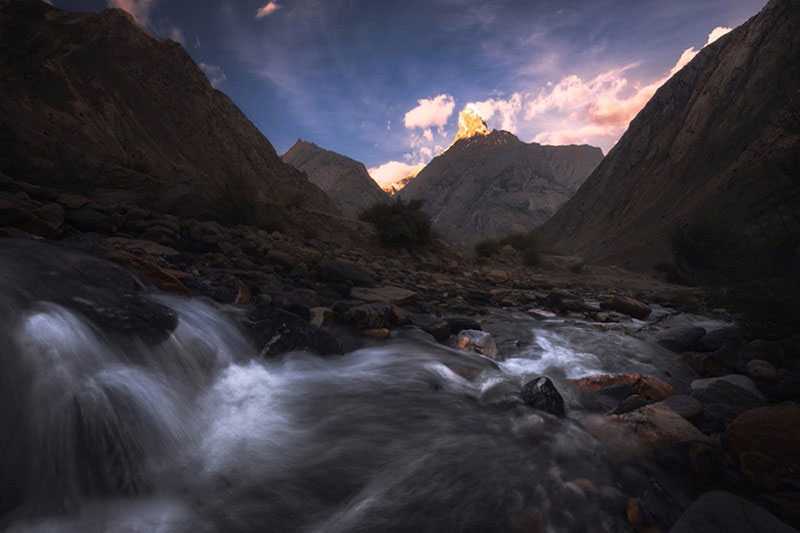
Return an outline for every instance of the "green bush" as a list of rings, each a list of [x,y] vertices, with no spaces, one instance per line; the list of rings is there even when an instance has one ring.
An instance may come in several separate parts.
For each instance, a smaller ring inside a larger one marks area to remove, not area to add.
[[[395,247],[414,248],[426,246],[432,242],[433,236],[430,217],[422,209],[422,202],[417,200],[406,202],[399,198],[389,203],[380,202],[362,212],[359,217],[363,221],[371,223],[375,228],[382,244],[386,246]]]

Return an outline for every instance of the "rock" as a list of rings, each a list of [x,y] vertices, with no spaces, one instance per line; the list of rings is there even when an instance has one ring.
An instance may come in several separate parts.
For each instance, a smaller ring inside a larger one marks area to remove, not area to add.
[[[368,304],[357,305],[347,310],[344,316],[345,321],[363,330],[372,329],[390,328],[401,323],[401,318],[395,307],[389,304],[381,303],[372,303]]]
[[[706,331],[704,328],[695,326],[684,326],[669,329],[660,333],[655,337],[658,344],[674,352],[680,352],[691,351],[705,335]]]
[[[202,251],[210,251],[217,250],[220,244],[225,238],[225,231],[221,225],[214,221],[202,221],[191,220],[188,224],[188,236],[193,248]],[[174,231],[173,227],[168,229]]]
[[[130,253],[153,256],[166,257],[171,257],[179,255],[178,251],[171,247],[147,240],[122,238],[122,237],[105,238],[102,242],[102,246],[109,248],[123,250]]]
[[[563,398],[549,378],[542,376],[527,382],[523,387],[521,392],[521,396],[524,403],[533,408],[544,411],[557,416],[565,416],[565,406]]]
[[[319,267],[319,276],[323,281],[340,282],[346,282],[356,286],[371,287],[375,286],[375,281],[372,275],[367,271],[354,263],[338,260],[334,260],[321,263]]]
[[[699,341],[698,351],[709,352],[714,352],[725,347],[735,347],[741,344],[742,341],[740,328],[736,326],[729,326],[709,331]]]
[[[746,376],[735,374],[730,374],[725,376],[702,379],[692,381],[690,386],[693,396],[695,392],[700,392],[719,382],[723,381],[747,391],[759,398],[764,399],[758,388],[752,380]]]
[[[490,270],[485,273],[485,276],[488,281],[499,284],[507,282],[512,278],[509,272],[495,269],[496,270]]]
[[[766,361],[758,359],[753,359],[747,363],[746,368],[748,375],[755,380],[764,381],[775,381],[778,377],[777,371],[773,365]]]
[[[457,334],[455,341],[455,345],[458,349],[466,351],[472,351],[480,354],[495,360],[499,359],[497,346],[493,337],[490,333],[478,330],[463,330]]]
[[[437,317],[433,315],[419,313],[411,315],[411,322],[420,329],[434,337],[436,341],[441,342],[447,340],[451,333],[450,328],[446,320]]]
[[[266,257],[269,262],[279,265],[286,268],[291,268],[295,266],[298,262],[296,258],[286,253],[279,250],[270,250]]]
[[[728,449],[738,462],[742,471],[749,480],[757,486],[772,491],[778,489],[782,483],[796,483],[800,476],[800,406],[792,405],[779,405],[757,408],[743,412],[732,421],[725,434],[725,439]]]
[[[636,373],[628,373],[624,374],[606,374],[586,377],[571,381],[577,388],[585,392],[603,392],[613,387],[624,386],[626,392],[622,393],[623,398],[631,394],[637,394],[648,400],[659,401],[671,396],[674,390],[671,385],[653,376],[649,376]]]
[[[403,304],[412,302],[417,296],[416,292],[398,287],[392,286],[386,286],[382,287],[371,288],[363,287],[353,287],[350,292],[350,297],[354,299],[369,302],[380,302],[394,304]]]
[[[696,399],[688,395],[674,395],[663,400],[655,405],[662,405],[670,409],[685,418],[690,420],[699,417],[703,412],[703,404]]]
[[[329,308],[325,307],[314,307],[309,310],[310,314],[310,318],[309,322],[313,325],[317,327],[322,327],[325,322],[329,321],[333,318],[334,314],[333,310]]]
[[[112,233],[116,230],[112,217],[105,213],[88,206],[86,206],[76,209],[71,209],[66,212],[65,219],[67,222],[79,230],[85,232]]]
[[[764,360],[776,366],[782,366],[785,360],[785,351],[782,343],[774,341],[756,340],[747,344],[741,351],[743,359],[747,361],[754,359],[759,359]]]
[[[448,317],[444,319],[447,323],[451,334],[456,334],[463,330],[482,330],[481,324],[476,320],[466,317]]]
[[[297,350],[307,350],[321,355],[338,354],[343,353],[343,347],[341,341],[326,331],[310,324],[305,319],[284,310],[268,308],[262,310],[245,325],[259,350],[261,357],[278,355]]]
[[[544,320],[556,318],[558,316],[554,313],[543,309],[532,308],[527,310],[527,313],[532,317],[539,320]]]
[[[710,432],[722,431],[729,422],[742,412],[763,405],[764,401],[760,394],[756,395],[752,391],[733,384],[731,381],[720,378],[712,378],[713,380],[710,384],[701,388],[693,388],[691,396],[703,403],[704,409],[703,419],[700,424],[703,429]]]
[[[646,304],[630,297],[619,295],[614,295],[609,299],[601,304],[602,309],[614,311],[642,320],[646,319],[651,313],[650,307]]]
[[[612,457],[619,460],[628,461],[637,457],[649,456],[676,446],[694,442],[709,443],[710,439],[684,418],[665,406],[654,404],[645,406],[625,414],[600,416],[596,415],[586,417],[580,421],[588,432],[606,445]]]
[[[613,414],[622,414],[633,411],[653,402],[637,394],[632,394],[622,401],[613,412]]]
[[[522,403],[519,386],[510,380],[501,380],[483,389],[480,396],[480,402],[485,405],[489,405],[506,408],[515,406]]]
[[[750,533],[796,533],[796,530],[782,522],[767,510],[749,501],[730,493],[721,491],[713,491],[703,495],[690,505],[669,533],[728,533],[740,531]]]
[[[389,329],[385,328],[377,328],[375,329],[370,329],[364,330],[360,333],[366,337],[378,339],[385,339],[389,337],[391,333]]]

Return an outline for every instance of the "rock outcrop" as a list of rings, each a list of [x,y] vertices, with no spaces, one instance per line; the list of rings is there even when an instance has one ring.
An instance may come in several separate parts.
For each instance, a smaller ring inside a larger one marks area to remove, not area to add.
[[[281,161],[271,144],[225,95],[213,88],[202,71],[178,43],[158,39],[145,32],[126,12],[114,8],[95,14],[64,12],[38,0],[0,1],[0,119],[0,169],[12,177],[109,202],[134,204],[179,216],[254,223],[285,216],[284,209],[338,213],[330,199],[298,171]]]
[[[561,253],[578,254],[593,262],[614,263],[634,268],[647,268],[670,258],[670,236],[676,227],[706,219],[749,240],[778,240],[800,232],[800,102],[800,9],[796,0],[771,0],[761,13],[702,50],[695,58],[663,85],[632,122],[625,134],[575,195],[541,230],[543,244]]]
[[[459,136],[450,148],[432,160],[398,195],[402,200],[423,200],[423,208],[431,215],[435,229],[451,242],[463,245],[470,245],[484,238],[493,238],[519,231],[529,231],[546,221],[576,190],[602,159],[601,149],[588,146],[545,146],[534,143],[525,143],[509,132],[496,130],[490,132],[482,122],[476,125],[474,121],[477,117],[459,120]]]
[[[283,161],[306,173],[310,181],[326,192],[346,216],[356,218],[361,211],[377,203],[388,201],[388,196],[370,176],[362,163],[332,151],[326,150],[312,143],[299,139],[282,157]]]

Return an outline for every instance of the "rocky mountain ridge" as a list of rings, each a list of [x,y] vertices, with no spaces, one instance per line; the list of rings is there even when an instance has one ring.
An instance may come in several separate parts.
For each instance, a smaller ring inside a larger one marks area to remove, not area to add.
[[[432,160],[398,195],[402,200],[422,200],[424,209],[431,215],[436,229],[451,242],[463,245],[470,245],[481,239],[502,236],[512,232],[531,230],[544,222],[573,194],[602,158],[601,149],[588,146],[545,146],[534,143],[525,143],[509,132],[498,130],[489,132],[484,122],[476,115],[467,117],[472,121],[460,120],[460,135],[449,149]]]
[[[388,196],[370,176],[364,164],[332,151],[323,149],[315,144],[299,139],[282,157],[283,161],[307,174],[309,180],[328,194],[346,216],[357,218],[360,212],[377,203],[388,201]]]

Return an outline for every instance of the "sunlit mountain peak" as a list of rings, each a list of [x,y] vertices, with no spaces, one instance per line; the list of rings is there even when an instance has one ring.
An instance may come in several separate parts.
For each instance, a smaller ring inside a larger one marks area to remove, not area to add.
[[[479,135],[485,136],[491,133],[491,131],[484,120],[474,111],[468,107],[460,112],[458,122],[458,130],[454,140],[454,143],[461,139],[473,137]]]

